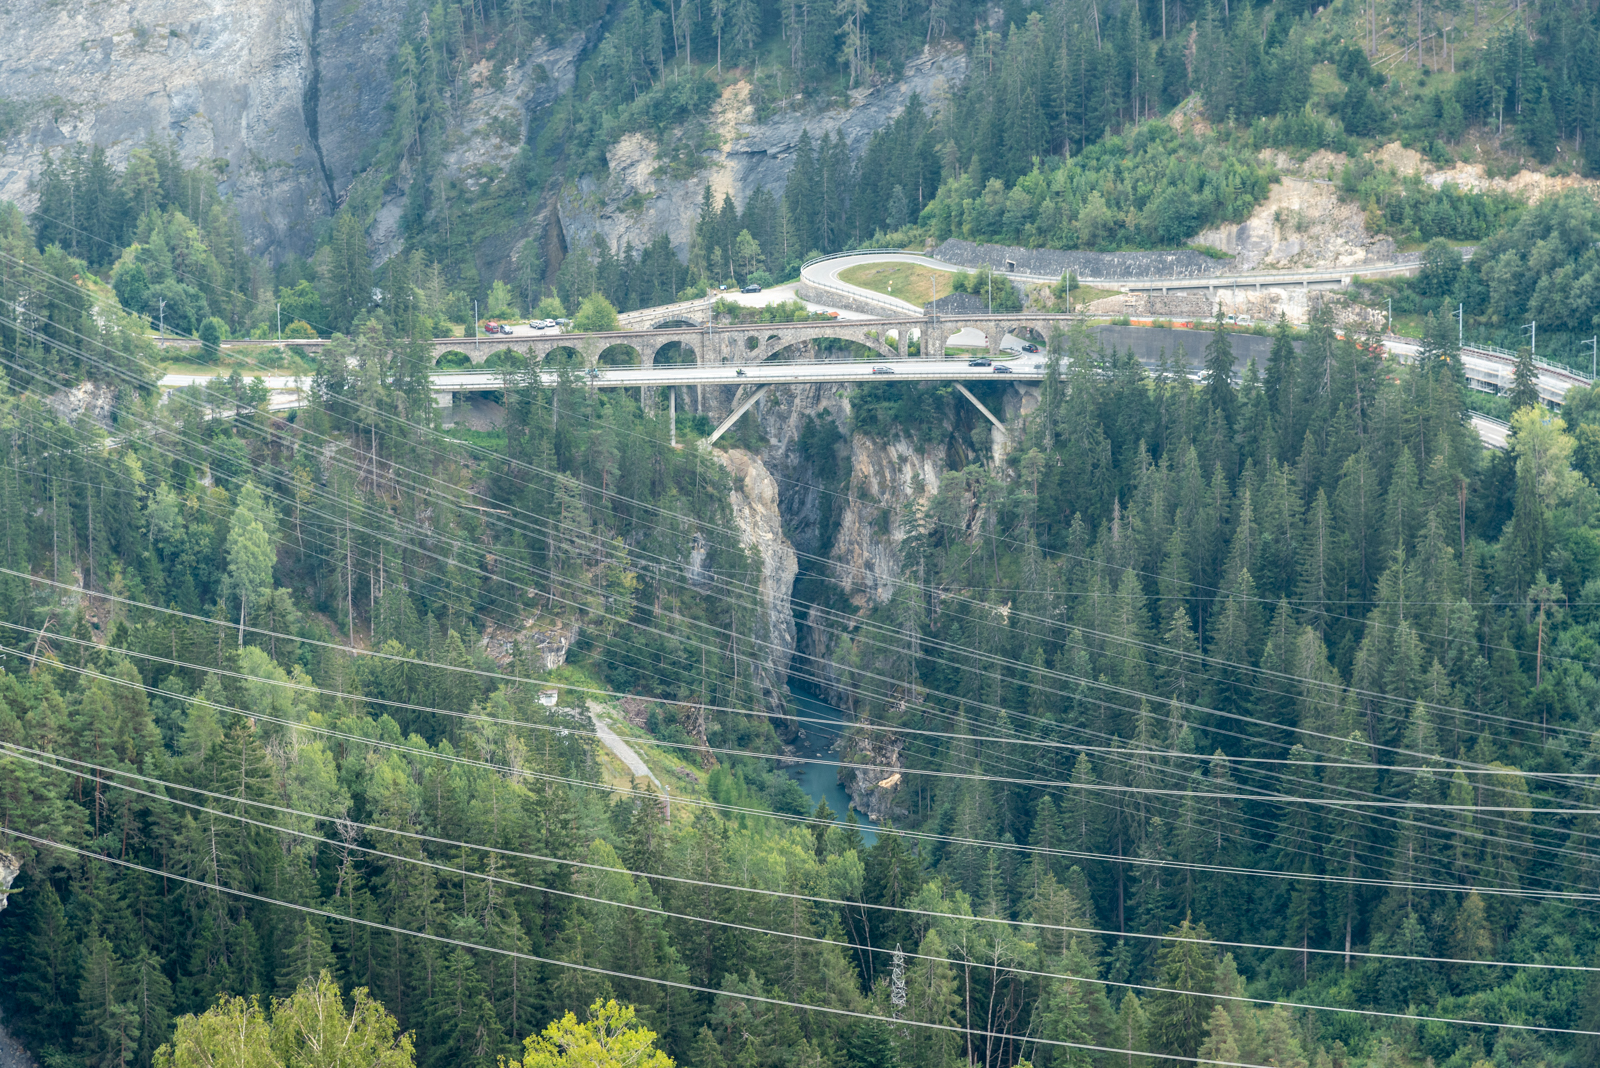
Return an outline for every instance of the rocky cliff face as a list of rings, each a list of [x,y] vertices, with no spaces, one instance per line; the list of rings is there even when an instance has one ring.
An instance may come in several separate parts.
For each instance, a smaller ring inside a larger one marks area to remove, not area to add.
[[[146,137],[173,138],[186,164],[223,159],[222,190],[238,196],[246,237],[257,252],[310,251],[312,221],[329,215],[354,178],[363,154],[382,136],[389,83],[386,65],[396,46],[406,5],[400,0],[337,5],[325,0],[134,0],[126,5],[82,0],[8,0],[3,15],[10,47],[0,50],[0,95],[24,106],[24,129],[0,147],[0,197],[32,208],[28,184],[40,174],[45,152],[79,142],[103,145],[118,167]]]
[[[898,548],[905,535],[906,506],[920,503],[937,491],[945,466],[943,448],[921,448],[899,435],[887,441],[857,433],[850,437],[852,477],[830,560],[831,579],[861,608],[889,602],[899,575]]]
[[[840,774],[841,785],[850,797],[852,806],[876,823],[906,815],[910,811],[903,799],[902,788],[905,784],[903,775],[896,770],[901,767],[900,756],[905,744],[903,739],[879,732],[866,732],[851,737],[844,758],[846,767]],[[850,764],[868,764],[869,768],[848,768]]]
[[[921,447],[899,436],[889,441],[850,432],[851,412],[848,389],[834,383],[773,388],[755,407],[765,444],[758,459],[740,450],[729,450],[723,461],[735,475],[734,511],[749,540],[763,545],[763,614],[773,634],[787,639],[795,671],[827,701],[850,711],[855,700],[839,670],[850,607],[862,612],[889,600],[899,575],[898,548],[905,535],[903,513],[935,492],[946,467],[944,443]],[[839,777],[855,808],[876,822],[905,814],[901,777],[892,770],[900,766],[901,739],[876,733],[852,737],[843,756],[846,764],[871,765],[874,770],[845,769]],[[788,585],[802,572],[825,578],[834,593],[818,598],[832,603],[828,609],[812,604],[796,624]],[[829,459],[802,448],[801,439],[810,421],[830,421],[837,430],[832,467],[843,485],[828,480],[818,468]],[[780,688],[790,659],[776,647],[768,671]],[[780,554],[777,575],[765,546]],[[770,533],[755,535],[756,514]],[[781,688],[772,707],[781,707]]]
[[[919,448],[903,438],[886,442],[863,434],[851,434],[849,391],[833,383],[774,388],[755,408],[766,445],[761,452],[761,465],[774,480],[782,531],[793,551],[806,558],[789,572],[791,579],[802,570],[826,578],[844,604],[834,606],[862,610],[888,601],[899,573],[897,548],[904,537],[903,509],[935,492],[946,466],[942,447]],[[854,701],[833,667],[840,637],[840,622],[812,606],[788,633],[792,648],[805,665],[804,674],[828,701],[848,710]],[[841,434],[836,450],[840,468],[850,473],[843,488],[824,484],[799,442],[809,419],[831,421]],[[788,596],[784,597],[784,611],[792,611]]]
[[[689,178],[675,179],[658,175],[655,141],[641,134],[625,135],[607,154],[608,174],[602,178],[586,178],[564,192],[556,207],[570,246],[587,246],[597,233],[612,249],[631,239],[636,246],[665,230],[681,255],[686,252],[705,186],[709,184],[717,201],[729,193],[741,208],[751,192],[762,186],[777,195],[782,193],[802,131],[809,131],[813,141],[836,132],[844,137],[853,156],[865,150],[872,134],[895,119],[915,92],[931,108],[940,109],[967,74],[967,56],[953,45],[925,53],[907,65],[902,80],[853,91],[849,106],[821,113],[788,111],[757,124],[747,82],[730,85],[713,109],[712,122],[719,136],[719,148],[707,154],[704,166]]]
[[[15,856],[7,852],[0,851],[0,910],[5,910],[12,884],[21,869],[21,863]]]
[[[795,642],[795,628],[791,608],[791,593],[798,568],[795,551],[784,534],[777,482],[759,458],[740,448],[715,454],[732,477],[731,507],[747,547],[759,553],[762,567],[760,582],[760,625],[754,637],[761,651],[757,678],[765,706],[774,711],[783,710],[787,700],[786,685],[790,658]]]
[[[442,161],[447,170],[473,192],[497,178],[512,166],[531,122],[574,85],[578,63],[592,35],[580,33],[564,39],[541,38],[532,44],[520,61],[503,69],[504,81],[497,85],[491,76],[492,64],[485,60],[475,65],[464,79],[454,113],[455,131]],[[399,225],[413,175],[408,164],[380,204],[370,234],[375,263],[381,263],[400,250],[404,238]],[[543,233],[543,213],[520,219],[521,226],[490,238],[478,252],[480,270],[512,259],[521,240]],[[491,267],[485,277],[495,276]]]
[[[98,0],[12,0],[3,7],[9,40],[27,45],[0,50],[0,98],[22,105],[22,127],[0,146],[0,197],[34,208],[29,186],[41,173],[46,153],[79,143],[103,145],[115,167],[149,137],[172,138],[187,165],[220,160],[219,190],[237,196],[246,237],[256,254],[310,253],[314,223],[335,211],[386,129],[391,60],[400,42],[408,0],[336,4],[328,0],[138,0],[119,6]],[[569,242],[643,243],[664,229],[683,253],[707,182],[740,203],[759,185],[781,193],[802,129],[817,138],[837,130],[858,154],[874,132],[897,116],[914,92],[937,108],[965,75],[967,57],[951,46],[909,63],[903,80],[856,91],[847,107],[823,113],[786,112],[757,124],[746,82],[729,87],[711,117],[721,141],[696,174],[679,180],[657,176],[656,144],[642,135],[625,136],[609,153],[609,175],[571,185],[555,204]],[[479,186],[510,165],[528,121],[572,87],[580,57],[599,30],[567,39],[538,41],[495,87],[485,61],[470,73],[467,98],[454,102],[455,126],[445,167],[468,187]],[[402,173],[378,210],[371,233],[376,262],[400,248],[398,224],[409,174]],[[519,241],[542,232],[547,203],[479,253],[480,269],[503,276]]]
[[[1270,186],[1268,197],[1243,224],[1229,224],[1198,234],[1196,243],[1214,246],[1237,257],[1227,265],[1236,271],[1272,268],[1323,267],[1389,263],[1395,260],[1396,246],[1391,238],[1368,234],[1361,206],[1340,200],[1335,184],[1323,179],[1289,177]]]

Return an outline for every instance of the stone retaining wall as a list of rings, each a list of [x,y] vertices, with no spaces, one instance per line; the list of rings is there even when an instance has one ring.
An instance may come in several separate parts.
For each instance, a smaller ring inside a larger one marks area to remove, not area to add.
[[[949,239],[935,249],[929,256],[957,266],[975,269],[987,266],[994,270],[1057,279],[1070,270],[1084,278],[1100,280],[1111,279],[1174,278],[1201,277],[1228,271],[1232,261],[1213,259],[1197,252],[1186,250],[1122,252],[1110,253],[1033,249],[976,243],[960,239]]]
[[[912,314],[902,306],[874,300],[864,294],[855,293],[832,287],[823,288],[809,281],[802,280],[796,287],[796,295],[802,300],[826,306],[840,308],[875,317],[890,317],[909,318]]]

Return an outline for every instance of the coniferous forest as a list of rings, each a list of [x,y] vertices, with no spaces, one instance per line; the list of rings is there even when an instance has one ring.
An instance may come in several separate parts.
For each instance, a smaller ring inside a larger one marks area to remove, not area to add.
[[[5,464],[0,469],[0,820],[22,869],[0,918],[5,1026],[47,1065],[177,1065],[251,1032],[288,1064],[335,1003],[374,1055],[435,1066],[560,1060],[588,1042],[692,1065],[1190,1064],[1327,1065],[1590,1063],[1600,1030],[1594,729],[1600,662],[1600,399],[1575,390],[1558,419],[1519,381],[1510,448],[1486,453],[1468,424],[1455,323],[1431,318],[1423,356],[1404,365],[1320,318],[1297,340],[1285,326],[1236,386],[1229,334],[1211,334],[1201,381],[1101,348],[1081,329],[1051,337],[1041,400],[1002,459],[990,459],[948,386],[880,383],[854,392],[846,426],[819,412],[800,439],[828,540],[852,494],[849,440],[897,435],[956,458],[923,506],[900,515],[899,580],[887,600],[860,608],[815,578],[797,587],[797,614],[830,651],[828,664],[794,665],[851,715],[851,761],[873,763],[889,748],[905,783],[877,833],[813,806],[774,758],[800,721],[762,694],[761,561],[734,523],[727,470],[706,450],[671,448],[665,416],[630,394],[516,378],[500,431],[441,431],[426,385],[424,277],[316,353],[314,403],[286,418],[238,375],[157,401],[149,337],[86,263],[10,209],[4,223]],[[626,694],[647,709],[640,737],[683,765],[669,798],[609,781],[584,708]],[[85,382],[111,400],[103,423],[51,404]],[[152,248],[189,232],[172,202],[145,213]],[[226,316],[228,285],[189,271],[205,301]],[[570,635],[565,667],[547,666],[544,630]],[[145,285],[175,285],[154,253]],[[208,230],[226,248],[225,211]]]
[[[252,250],[219,168],[153,138],[114,165],[101,146],[52,151],[26,212],[0,202],[0,869],[19,869],[0,903],[0,1025],[44,1068],[379,1065],[389,1068],[1533,1068],[1600,1064],[1600,389],[1540,400],[1530,351],[1496,410],[1510,417],[1505,449],[1486,449],[1473,425],[1459,339],[1517,347],[1535,320],[1540,353],[1572,354],[1600,324],[1600,158],[1600,8],[1590,2],[1541,4],[882,0],[444,0],[411,8],[387,74],[386,133],[303,249]],[[803,428],[783,443],[752,413],[711,449],[699,397],[603,390],[567,364],[500,352],[502,422],[488,430],[445,424],[430,388],[431,338],[474,334],[480,318],[540,316],[616,327],[616,313],[793,277],[817,253],[962,240],[1105,252],[1179,248],[1262,205],[1284,168],[1325,151],[1336,198],[1421,261],[1417,275],[1372,284],[1361,299],[1418,324],[1420,354],[1404,361],[1319,309],[1304,328],[1274,325],[1268,357],[1241,366],[1223,325],[1153,367],[1076,325],[1040,339],[1048,371],[1026,415],[992,382],[972,394],[1012,419],[1003,444],[949,383],[870,382],[819,403],[777,390]],[[701,197],[687,243],[656,231],[568,246],[550,219],[553,193],[605,180],[608,154],[628,134],[651,140],[657,178],[694,177],[720,137],[716,108],[737,84],[756,123],[850,106],[918,61],[960,53],[964,75],[940,101],[914,95],[864,143],[802,131],[783,187]],[[465,173],[450,162],[476,84],[501,85],[534,46],[578,40],[573,87],[500,130],[513,162]],[[789,651],[747,512],[759,492],[734,453],[772,458],[783,524],[802,519]],[[841,776],[876,822],[814,802],[796,776],[807,734],[826,728],[797,694],[842,715]],[[1475,159],[1491,182],[1533,168],[1573,183],[1539,200],[1398,173],[1375,150],[1395,142],[1437,168]],[[216,367],[228,339],[276,339],[202,385],[160,392],[173,357],[154,334],[196,340],[182,361]],[[872,462],[889,454],[923,463],[904,508],[874,498]],[[838,544],[872,537],[892,580],[868,597]],[[259,374],[304,376],[306,406],[277,411]],[[398,252],[375,263],[371,240],[381,205],[398,204]],[[595,715],[645,755],[652,775],[628,776]],[[0,138],[22,129],[21,111],[0,98]]]

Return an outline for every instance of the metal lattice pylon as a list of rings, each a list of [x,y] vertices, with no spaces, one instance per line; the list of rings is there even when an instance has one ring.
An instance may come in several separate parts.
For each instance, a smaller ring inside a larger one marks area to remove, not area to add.
[[[892,962],[890,999],[893,1019],[899,1020],[907,1002],[905,955],[900,945],[897,944],[893,953]]]

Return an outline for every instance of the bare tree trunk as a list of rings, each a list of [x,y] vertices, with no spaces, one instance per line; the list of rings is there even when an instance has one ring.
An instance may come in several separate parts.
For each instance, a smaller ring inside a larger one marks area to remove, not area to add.
[[[355,632],[355,623],[353,613],[353,570],[351,536],[349,517],[347,513],[346,522],[346,562],[347,584],[347,618],[351,645],[354,646]]]

